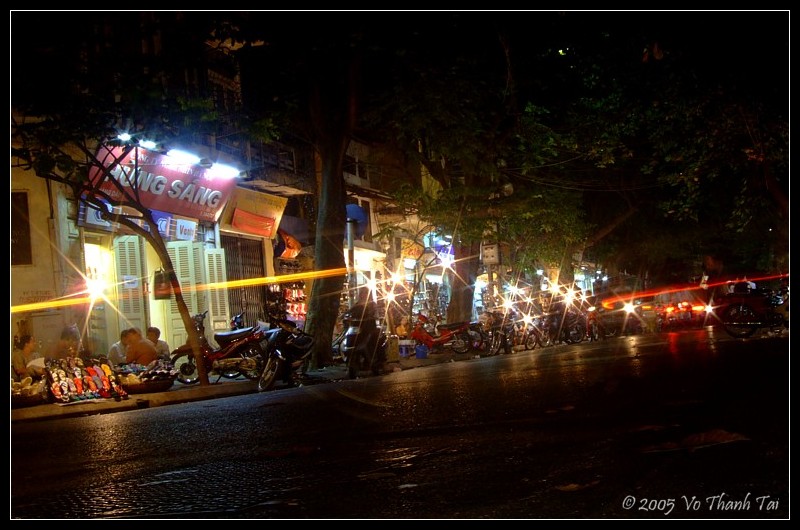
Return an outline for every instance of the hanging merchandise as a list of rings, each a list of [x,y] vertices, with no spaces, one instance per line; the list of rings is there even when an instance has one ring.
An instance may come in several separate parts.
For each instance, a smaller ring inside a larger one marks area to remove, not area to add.
[[[163,269],[159,269],[154,272],[153,291],[154,299],[159,300],[170,299],[171,295],[171,287],[168,274]]]

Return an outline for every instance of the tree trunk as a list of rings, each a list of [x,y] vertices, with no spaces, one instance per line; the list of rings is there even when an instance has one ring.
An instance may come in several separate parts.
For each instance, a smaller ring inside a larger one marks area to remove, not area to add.
[[[315,271],[326,271],[345,268],[343,241],[344,243],[346,218],[346,198],[342,167],[346,144],[345,140],[339,139],[326,145],[319,145],[319,152],[321,160],[321,172],[320,193],[315,244]],[[342,274],[318,279],[314,281],[307,317],[306,331],[314,336],[315,340],[311,361],[311,368],[320,368],[332,362],[331,342],[339,308],[342,289],[346,276]]]
[[[357,56],[349,57],[340,56],[335,60],[319,65],[309,96],[309,113],[312,133],[321,163],[318,185],[319,202],[316,227],[315,248],[315,268],[317,272],[344,269],[344,246],[346,215],[346,192],[343,174],[343,162],[355,123],[357,108],[357,84],[359,72],[359,62]],[[307,330],[315,339],[311,360],[311,368],[320,368],[331,362],[333,331],[336,322],[345,274],[324,276],[314,282],[307,317]]]
[[[195,330],[194,324],[182,293],[182,289],[167,249],[166,244],[162,238],[152,234],[159,234],[157,224],[145,213],[146,224],[150,227],[149,231],[142,229],[140,234],[154,248],[165,271],[169,277],[177,308],[186,329],[189,343],[192,349],[198,371],[198,377],[201,386],[206,386],[210,384],[208,373],[199,339]]]
[[[447,322],[452,323],[472,320],[472,313],[477,275],[479,267],[480,241],[467,246],[461,245],[454,245],[455,254],[454,271],[451,287],[451,297],[447,311]]]

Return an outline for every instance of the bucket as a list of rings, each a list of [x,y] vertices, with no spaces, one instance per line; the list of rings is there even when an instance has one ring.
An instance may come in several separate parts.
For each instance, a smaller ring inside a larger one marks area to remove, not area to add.
[[[413,340],[406,340],[402,339],[398,341],[399,345],[399,354],[401,358],[406,358],[411,357],[415,354],[414,350],[417,343]]]
[[[423,344],[421,344],[416,346],[415,350],[416,358],[419,359],[424,359],[428,357],[428,351],[429,351],[427,346]]]

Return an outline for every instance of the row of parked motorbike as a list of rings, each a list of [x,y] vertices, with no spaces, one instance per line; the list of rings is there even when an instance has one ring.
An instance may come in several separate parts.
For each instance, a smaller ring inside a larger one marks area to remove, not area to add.
[[[244,326],[244,312],[232,317],[230,330],[215,332],[213,338],[217,348],[207,339],[205,328],[207,310],[193,316],[193,326],[207,374],[216,374],[218,378],[234,379],[241,376],[257,381],[258,391],[272,390],[279,379],[291,387],[295,384],[294,376],[299,368],[308,362],[315,339],[283,315],[268,314],[268,322],[259,321],[255,326]],[[340,341],[339,349],[347,364],[349,377],[356,378],[362,371],[369,371],[375,375],[379,373],[386,361],[387,340],[377,321],[372,303],[353,306],[344,316],[346,331]],[[199,382],[200,374],[191,342],[187,342],[172,352],[172,362],[178,382],[189,385]]]
[[[231,322],[231,330],[215,332],[212,336],[218,347],[214,347],[207,338],[205,328],[206,311],[193,315],[194,334],[198,342],[206,374],[216,374],[219,379],[224,378],[233,379],[243,376],[249,379],[258,381],[258,387],[260,391],[272,389],[279,374],[284,376],[287,382],[291,382],[291,365],[309,355],[314,338],[304,333],[291,321],[287,319],[269,316],[269,322],[259,322],[253,326],[244,326],[244,313],[234,316]],[[201,378],[191,342],[187,342],[172,352],[172,364],[177,375],[175,380],[188,385],[198,383]]]
[[[549,312],[522,318],[512,311],[488,311],[486,320],[435,325],[427,316],[418,313],[410,337],[418,344],[433,350],[447,348],[458,354],[474,351],[487,356],[511,352],[515,345],[521,345],[528,350],[562,343],[571,344],[589,340],[596,340],[627,331],[628,324],[641,332],[642,314],[626,317],[621,325],[609,325],[602,312],[591,306],[581,307],[554,304]],[[194,328],[207,374],[215,373],[221,378],[236,378],[242,375],[257,382],[259,391],[272,390],[279,378],[291,386],[294,372],[308,360],[315,340],[287,318],[269,316],[269,322],[259,322],[254,326],[244,326],[243,314],[236,315],[231,322],[231,331],[214,332],[215,348],[206,338],[204,321],[208,310],[193,317]],[[789,295],[786,291],[757,291],[743,290],[729,294],[718,301],[715,318],[732,337],[739,338],[751,337],[759,328],[788,328],[789,314]],[[335,351],[347,365],[349,378],[356,378],[363,370],[378,375],[387,359],[387,337],[377,320],[374,303],[356,304],[343,315],[344,331],[333,343]],[[172,360],[179,383],[192,384],[199,382],[199,372],[191,344],[187,343],[173,351]],[[666,313],[656,312],[657,332],[665,323]]]

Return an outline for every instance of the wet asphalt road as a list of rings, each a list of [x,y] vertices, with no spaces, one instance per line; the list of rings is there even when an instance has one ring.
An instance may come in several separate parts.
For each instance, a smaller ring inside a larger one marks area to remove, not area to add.
[[[64,518],[237,519],[278,518],[335,519],[536,519],[567,518],[744,519],[789,517],[789,337],[785,335],[733,341],[716,329],[613,339],[433,366],[352,381],[348,380],[265,393],[104,415],[11,425],[11,519]]]

